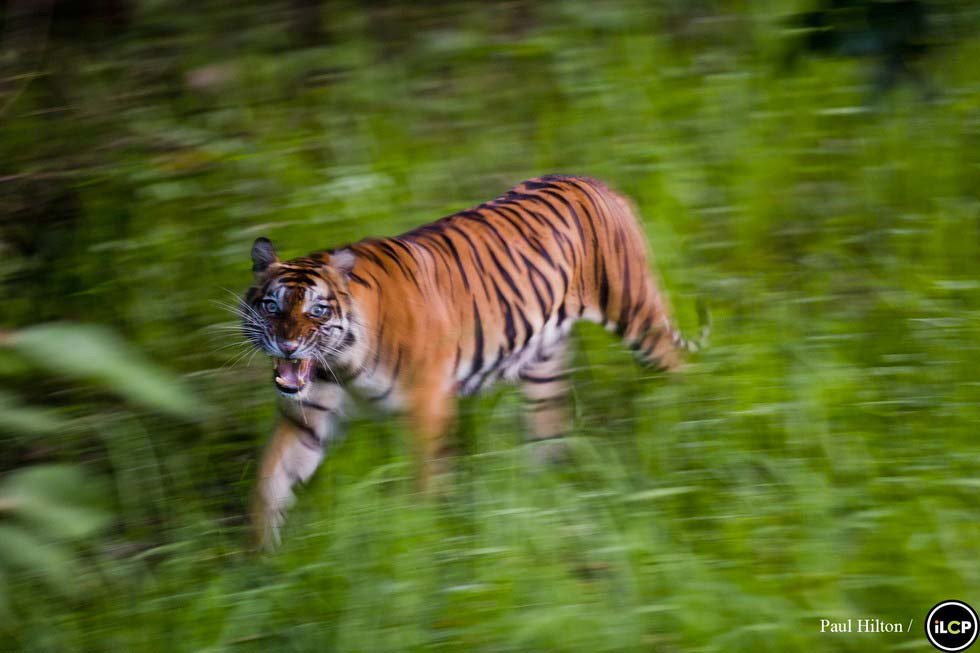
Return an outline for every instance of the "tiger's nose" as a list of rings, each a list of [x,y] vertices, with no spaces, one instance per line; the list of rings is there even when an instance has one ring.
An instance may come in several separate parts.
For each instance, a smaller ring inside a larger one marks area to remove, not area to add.
[[[286,357],[290,357],[299,347],[299,342],[295,340],[289,340],[285,341],[281,341],[279,345],[280,350],[284,353]]]

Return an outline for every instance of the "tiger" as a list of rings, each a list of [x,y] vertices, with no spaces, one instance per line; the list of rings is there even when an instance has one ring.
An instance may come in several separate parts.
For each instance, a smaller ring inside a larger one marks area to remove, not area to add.
[[[619,335],[645,365],[662,372],[679,368],[683,354],[704,347],[710,326],[701,310],[702,328],[698,340],[687,340],[675,326],[653,270],[645,238],[631,201],[594,178],[550,174],[525,181],[495,199],[393,237],[373,238],[282,262],[268,238],[256,238],[251,253],[254,281],[239,305],[243,334],[252,345],[275,359],[273,381],[281,400],[280,417],[260,462],[252,506],[252,519],[258,546],[269,550],[280,545],[279,532],[296,483],[307,483],[335,442],[353,396],[405,415],[418,464],[417,485],[426,494],[446,471],[452,450],[447,437],[453,423],[457,397],[472,395],[501,380],[522,386],[530,441],[539,442],[561,438],[568,428],[570,330],[577,321],[595,322]]]

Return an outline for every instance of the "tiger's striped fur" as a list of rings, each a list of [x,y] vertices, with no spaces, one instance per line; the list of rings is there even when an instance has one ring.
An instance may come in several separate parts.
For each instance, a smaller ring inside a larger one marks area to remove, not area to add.
[[[256,345],[279,359],[277,382],[291,400],[283,404],[282,417],[262,463],[253,514],[263,544],[273,543],[294,483],[309,479],[333,440],[350,390],[391,409],[403,409],[409,418],[421,464],[419,479],[425,489],[444,463],[448,449],[444,438],[453,418],[455,396],[472,394],[501,379],[522,383],[533,439],[559,437],[566,425],[568,331],[577,320],[593,321],[622,336],[643,362],[662,371],[678,367],[681,351],[697,349],[676,330],[650,267],[645,239],[629,201],[594,179],[570,176],[548,176],[526,181],[496,199],[392,238],[371,239],[281,263],[267,240],[259,239],[253,249],[255,280],[242,305],[245,333]]]

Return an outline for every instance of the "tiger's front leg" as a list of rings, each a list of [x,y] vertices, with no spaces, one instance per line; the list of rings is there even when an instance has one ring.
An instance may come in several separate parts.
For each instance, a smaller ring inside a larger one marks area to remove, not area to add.
[[[271,550],[279,545],[279,532],[285,511],[293,499],[292,487],[297,482],[307,482],[322,461],[329,446],[336,440],[347,403],[346,393],[339,384],[316,380],[302,398],[295,400],[283,400],[280,410],[281,414],[272,439],[266,448],[261,463],[252,505],[252,519],[256,543],[261,549]]]
[[[408,421],[415,444],[415,452],[418,460],[417,487],[424,495],[437,496],[444,494],[452,485],[451,479],[453,447],[448,438],[455,418],[456,398],[445,371],[448,365],[437,359],[433,364],[421,370],[408,394],[410,403],[407,410]]]

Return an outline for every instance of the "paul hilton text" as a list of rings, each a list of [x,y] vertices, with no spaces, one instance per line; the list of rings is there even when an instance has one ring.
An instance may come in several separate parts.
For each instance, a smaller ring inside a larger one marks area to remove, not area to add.
[[[827,619],[820,619],[820,632],[841,633],[900,633],[905,632],[905,624],[894,622],[886,622],[876,618],[868,618],[866,619],[848,619],[845,621],[834,621]]]

